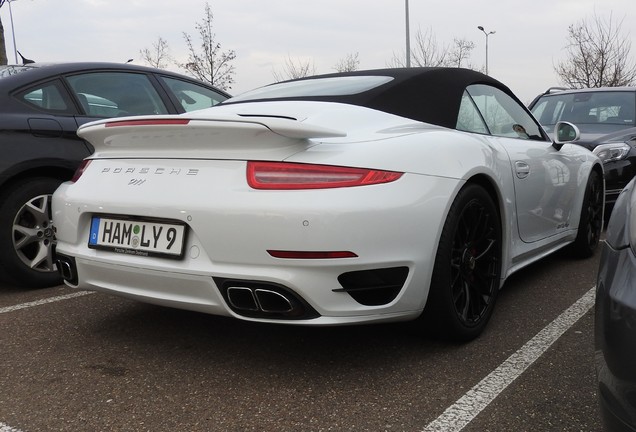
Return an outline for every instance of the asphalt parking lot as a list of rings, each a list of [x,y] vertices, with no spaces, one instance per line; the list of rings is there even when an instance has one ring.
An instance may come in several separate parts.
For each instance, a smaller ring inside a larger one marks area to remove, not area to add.
[[[63,286],[39,290],[25,290],[7,286],[0,287],[0,431],[436,431],[601,431],[596,392],[593,343],[593,291],[600,253],[590,260],[574,260],[562,252],[515,274],[506,284],[486,333],[472,344],[456,345],[418,336],[403,325],[315,328],[261,325],[144,304],[95,293],[78,292]]]

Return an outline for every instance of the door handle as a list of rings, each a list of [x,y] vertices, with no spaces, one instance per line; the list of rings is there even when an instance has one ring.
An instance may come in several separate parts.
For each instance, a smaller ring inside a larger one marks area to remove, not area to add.
[[[519,179],[523,179],[527,177],[530,173],[530,169],[529,165],[525,162],[521,161],[516,161],[515,164],[515,169],[516,175]]]

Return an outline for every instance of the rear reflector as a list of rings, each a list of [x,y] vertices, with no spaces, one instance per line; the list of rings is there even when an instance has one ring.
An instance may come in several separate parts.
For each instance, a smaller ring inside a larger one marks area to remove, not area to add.
[[[352,258],[358,257],[358,255],[349,251],[294,251],[272,250],[266,250],[273,257],[287,259],[329,259]]]
[[[371,185],[393,182],[401,177],[403,173],[368,169],[334,166],[278,162],[248,161],[247,166],[247,179],[249,186],[255,189],[275,189],[280,190],[337,188]]]
[[[165,125],[187,125],[190,121],[190,119],[141,119],[137,120],[122,120],[109,122],[105,124],[105,127],[135,126]]]

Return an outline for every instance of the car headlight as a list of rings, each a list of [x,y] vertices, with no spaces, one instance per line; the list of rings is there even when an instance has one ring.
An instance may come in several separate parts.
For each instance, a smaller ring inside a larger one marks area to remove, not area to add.
[[[604,144],[598,146],[593,149],[593,153],[597,155],[601,161],[605,164],[611,161],[618,161],[626,158],[631,148],[628,144],[624,143],[610,143]]]

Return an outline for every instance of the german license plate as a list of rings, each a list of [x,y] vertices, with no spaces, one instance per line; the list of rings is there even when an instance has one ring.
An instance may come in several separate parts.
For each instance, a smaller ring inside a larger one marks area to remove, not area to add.
[[[180,259],[184,251],[186,226],[182,223],[172,221],[154,220],[149,220],[141,218],[118,218],[99,216],[92,216],[89,240],[88,244],[89,248],[110,250],[118,253],[141,256],[157,256]]]

